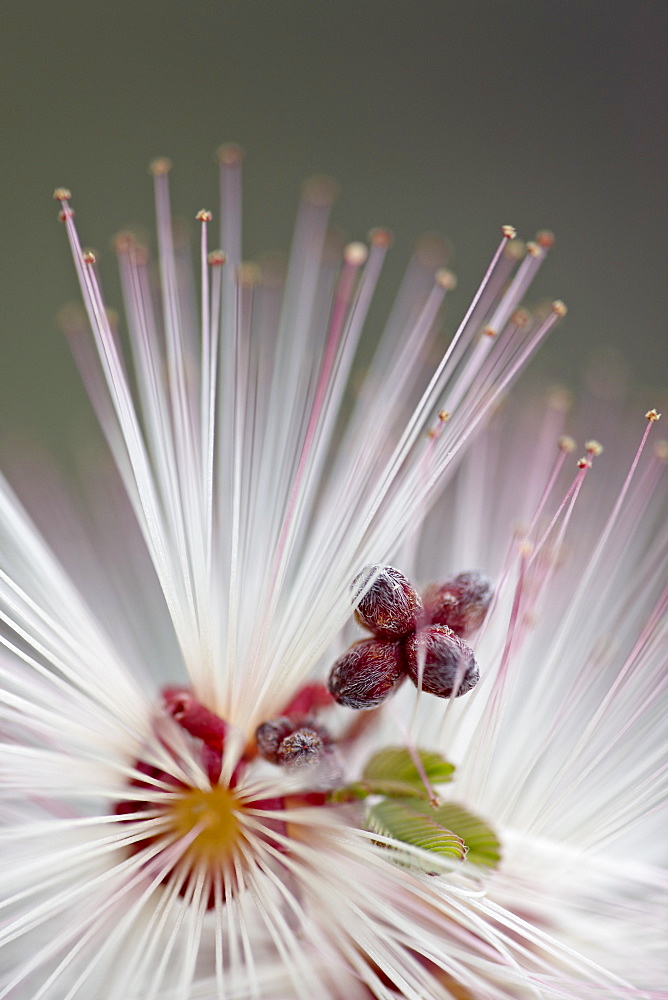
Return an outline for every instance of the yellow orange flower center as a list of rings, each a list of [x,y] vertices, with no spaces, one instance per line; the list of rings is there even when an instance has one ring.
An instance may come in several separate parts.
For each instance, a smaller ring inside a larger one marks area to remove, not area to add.
[[[238,799],[230,789],[221,785],[215,785],[208,790],[190,789],[176,799],[170,809],[172,817],[174,833],[181,837],[189,836],[192,832],[198,831],[186,853],[193,860],[206,863],[219,862],[231,856],[238,841],[240,833],[239,813],[242,808]]]

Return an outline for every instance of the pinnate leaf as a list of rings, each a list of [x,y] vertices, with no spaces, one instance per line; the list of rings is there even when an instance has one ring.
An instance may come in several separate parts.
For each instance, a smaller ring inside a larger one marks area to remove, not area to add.
[[[496,867],[501,857],[499,840],[491,827],[479,816],[456,803],[448,802],[433,808],[428,803],[413,800],[410,804],[412,809],[429,817],[454,833],[462,839],[467,849],[467,861],[477,865],[491,868]]]
[[[388,747],[373,755],[369,760],[363,770],[363,779],[370,781],[393,781],[402,782],[415,786],[424,787],[422,779],[411,753],[404,747]],[[455,768],[439,754],[429,751],[417,750],[416,753],[420,760],[428,781],[433,784],[440,784],[451,781]]]
[[[466,854],[466,847],[462,838],[444,826],[437,817],[438,810],[431,809],[427,803],[427,809],[414,807],[424,805],[418,800],[399,800],[385,799],[370,809],[370,826],[376,832],[430,852],[455,859],[462,859]]]

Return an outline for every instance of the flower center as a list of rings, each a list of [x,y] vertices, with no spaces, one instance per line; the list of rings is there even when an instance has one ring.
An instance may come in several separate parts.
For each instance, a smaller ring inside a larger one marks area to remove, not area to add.
[[[221,785],[216,785],[207,790],[197,789],[189,789],[176,799],[170,809],[174,832],[180,838],[196,834],[185,853],[190,859],[210,865],[230,857],[238,840],[240,832],[239,813],[241,805],[233,791]]]

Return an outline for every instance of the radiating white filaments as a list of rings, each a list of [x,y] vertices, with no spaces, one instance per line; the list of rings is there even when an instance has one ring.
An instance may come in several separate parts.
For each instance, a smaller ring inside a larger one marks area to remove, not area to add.
[[[161,301],[153,301],[145,251],[126,241],[118,247],[137,377],[137,404],[104,311],[93,269],[85,266],[68,199],[62,198],[63,213],[98,348],[103,380],[88,379],[172,614],[187,668],[196,688],[244,726],[254,724],[277,683],[289,689],[328,646],[351,608],[347,585],[361,563],[382,561],[400,541],[457,455],[557,319],[558,309],[527,334],[509,321],[546,251],[538,246],[520,262],[505,252],[511,232],[507,227],[472,305],[433,374],[425,363],[444,295],[452,285],[437,273],[429,289],[423,264],[414,261],[406,298],[399,299],[357,399],[349,394],[356,351],[389,242],[382,230],[372,235],[370,249],[357,242],[334,254],[326,227],[334,191],[330,182],[318,178],[305,187],[279,312],[267,308],[276,292],[260,273],[249,285],[240,268],[240,157],[231,149],[221,153],[221,209],[224,267],[205,267],[210,212],[199,212],[202,229],[199,321],[185,309],[196,299],[172,239],[167,163],[154,164]],[[423,435],[444,399],[452,418],[432,443]],[[412,415],[403,408],[407,395],[416,401]],[[492,323],[496,337],[478,336]]]

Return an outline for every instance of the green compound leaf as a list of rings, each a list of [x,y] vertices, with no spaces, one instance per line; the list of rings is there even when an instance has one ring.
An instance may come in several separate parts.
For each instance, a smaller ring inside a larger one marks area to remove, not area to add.
[[[364,768],[362,776],[365,782],[383,781],[402,782],[424,790],[422,778],[409,751],[403,747],[390,747],[382,750],[372,756]],[[455,767],[437,753],[423,750],[416,750],[429,783],[437,785],[451,781]],[[392,794],[387,792],[379,794]]]
[[[425,805],[418,800],[405,801],[385,799],[370,809],[370,826],[376,832],[427,851],[455,859],[462,859],[466,854],[466,847],[463,839],[444,826],[437,817],[438,810],[434,810],[426,803],[426,810],[419,807]]]
[[[428,803],[417,800],[409,803],[414,811],[427,816],[460,837],[468,850],[466,857],[468,862],[484,867],[492,868],[497,866],[501,858],[500,843],[492,828],[480,817],[455,803],[449,802],[432,809]]]

